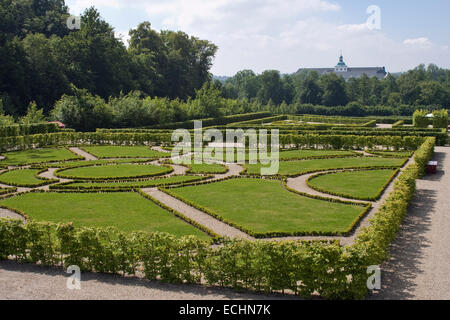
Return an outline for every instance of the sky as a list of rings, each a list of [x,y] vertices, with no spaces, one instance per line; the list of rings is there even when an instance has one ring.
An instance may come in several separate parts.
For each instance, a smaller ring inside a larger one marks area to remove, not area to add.
[[[402,72],[413,68],[422,63],[434,63],[441,67],[450,68],[450,0],[430,0],[426,1],[410,0],[216,0],[65,0],[72,14],[79,15],[88,7],[94,6],[100,11],[102,18],[114,27],[117,35],[126,43],[128,38],[128,31],[144,21],[149,21],[155,30],[180,30],[199,38],[211,41],[219,47],[211,72],[216,75],[231,76],[240,70],[249,69],[259,73],[265,70],[278,70],[284,73],[295,73],[299,68],[334,67],[342,50],[345,61],[349,67],[386,67],[388,72]],[[379,10],[366,10],[371,6],[376,6]]]

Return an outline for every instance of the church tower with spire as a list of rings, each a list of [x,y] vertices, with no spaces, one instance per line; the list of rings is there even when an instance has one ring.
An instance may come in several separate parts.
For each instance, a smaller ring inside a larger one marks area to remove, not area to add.
[[[335,67],[335,71],[336,73],[341,72],[347,72],[348,70],[348,68],[345,62],[344,61],[343,57],[342,52],[341,53],[338,64]]]

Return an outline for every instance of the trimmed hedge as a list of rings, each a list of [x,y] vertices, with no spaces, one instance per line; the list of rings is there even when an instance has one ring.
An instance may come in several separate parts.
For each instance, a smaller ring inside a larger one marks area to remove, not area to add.
[[[169,170],[164,172],[135,176],[117,177],[88,177],[84,178],[76,176],[72,176],[63,174],[62,172],[69,170],[80,168],[92,167],[96,167],[109,166],[110,164],[101,165],[97,165],[87,165],[77,166],[66,168],[62,168],[55,171],[55,176],[60,178],[67,179],[75,180],[92,181],[105,181],[123,179],[123,180],[128,179],[134,179],[154,177],[162,176],[167,175],[173,172],[175,170],[171,166],[163,164],[161,167],[169,168]],[[120,163],[116,165],[121,165]]]
[[[16,192],[17,190],[17,188],[16,187],[13,187],[9,188],[0,188],[0,195],[4,195]]]
[[[312,122],[325,123],[340,124],[361,125],[367,123],[373,119],[362,118],[350,117],[331,116],[309,115],[305,115],[293,116],[291,115],[287,117],[290,120],[297,120],[305,122]]]
[[[448,126],[448,110],[444,109],[443,110],[435,111],[433,113],[434,118],[433,119],[433,127],[436,128],[442,128],[446,130],[447,130]]]
[[[40,124],[20,125],[16,125],[0,127],[0,137],[12,137],[29,135],[40,134],[52,133],[60,131],[57,125],[53,123],[38,123]]]
[[[202,121],[203,128],[204,127],[220,125],[226,125],[232,123],[252,120],[257,119],[265,118],[271,116],[272,114],[268,112],[257,112],[259,113],[254,113],[240,114],[222,117],[216,118],[201,119],[195,120],[191,120],[183,122],[172,123],[166,124],[162,124],[144,128],[142,129],[194,129],[194,121]]]
[[[429,111],[425,110],[416,110],[413,115],[413,123],[414,127],[421,128],[427,128],[430,124],[430,119],[425,116],[428,115]]]
[[[172,145],[171,134],[113,133],[97,133],[62,132],[39,135],[35,135],[15,137],[0,138],[0,147],[2,151],[17,150],[22,150],[47,146],[74,145],[142,145],[161,144]],[[284,134],[280,135],[280,143],[283,145],[302,145],[308,148],[316,149],[320,147],[326,149],[358,149],[371,148],[374,146],[381,146],[386,149],[392,146],[396,147],[397,149],[404,148],[408,150],[416,150],[423,142],[425,138],[418,136],[386,136],[361,135],[361,133],[349,135],[342,134],[334,135],[324,135],[313,133],[306,134]],[[268,135],[269,142],[272,136]]]
[[[72,181],[61,183],[54,185],[50,185],[50,190],[83,190],[87,191],[91,190],[99,191],[103,191],[107,192],[112,190],[125,191],[136,191],[140,189],[149,187],[143,184],[141,185],[131,186],[118,186],[114,187],[108,186],[71,186],[72,184],[77,183],[87,183],[92,182],[99,183],[103,183],[118,182],[116,183],[125,182],[136,182],[137,185],[140,182],[145,182],[155,180],[159,180],[162,178],[155,178],[157,179],[137,180],[130,180],[122,181],[124,180],[104,181]],[[167,183],[155,184],[154,187],[161,186],[180,186],[187,182],[173,182],[171,183]],[[196,182],[205,180],[213,178],[213,176],[198,176],[198,180],[192,180],[188,182]],[[174,175],[170,177],[182,176],[186,176],[184,175]]]
[[[393,128],[403,127],[405,123],[405,121],[404,120],[400,120],[396,122],[392,125],[392,129]]]

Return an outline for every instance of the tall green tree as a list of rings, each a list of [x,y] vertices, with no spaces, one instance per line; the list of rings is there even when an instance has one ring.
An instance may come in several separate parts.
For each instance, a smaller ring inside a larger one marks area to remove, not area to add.
[[[348,103],[348,99],[345,88],[346,86],[345,80],[341,77],[338,77],[335,73],[331,73],[321,77],[320,81],[323,92],[322,99],[322,104],[326,106],[344,106]]]

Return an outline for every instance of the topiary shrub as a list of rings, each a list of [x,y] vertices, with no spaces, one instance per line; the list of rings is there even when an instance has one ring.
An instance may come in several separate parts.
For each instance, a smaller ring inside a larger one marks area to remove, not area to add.
[[[428,112],[427,110],[416,110],[413,115],[413,123],[414,127],[423,128],[427,128],[429,124],[429,119],[425,116],[429,113]]]
[[[433,124],[434,128],[443,128],[447,129],[448,127],[448,110],[444,109],[442,110],[438,110],[433,112],[433,116],[434,116],[433,120]]]

